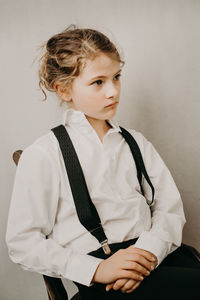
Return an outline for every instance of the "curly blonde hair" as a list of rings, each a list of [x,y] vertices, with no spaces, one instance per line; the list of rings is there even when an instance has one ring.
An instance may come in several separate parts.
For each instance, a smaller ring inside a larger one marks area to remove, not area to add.
[[[102,33],[96,30],[87,28],[78,28],[76,25],[72,24],[62,32],[53,36],[46,42],[41,47],[44,53],[40,59],[39,76],[39,86],[44,95],[44,100],[48,99],[44,89],[44,88],[49,91],[56,92],[56,84],[59,84],[64,89],[70,86],[74,79],[79,76],[85,65],[86,60],[94,58],[101,52],[111,56],[123,65],[124,65],[124,61],[121,60],[120,55],[115,45],[111,42],[109,38]]]

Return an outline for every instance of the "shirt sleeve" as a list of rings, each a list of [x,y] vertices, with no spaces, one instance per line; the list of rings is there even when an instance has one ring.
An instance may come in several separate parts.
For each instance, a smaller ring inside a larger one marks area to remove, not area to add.
[[[181,245],[183,227],[185,223],[185,217],[181,197],[170,172],[154,147],[146,138],[142,137],[143,141],[143,146],[141,147],[143,151],[143,157],[146,169],[150,179],[155,189],[155,198],[154,203],[151,207],[151,229],[142,233],[134,246],[154,253],[158,259],[158,265],[162,262],[165,257]],[[143,183],[146,199],[151,202],[151,190],[147,182],[143,178]]]
[[[41,147],[33,145],[26,148],[23,152],[19,161],[16,173],[10,206],[8,220],[6,236],[6,241],[8,248],[9,257],[15,263],[19,264],[23,269],[36,272],[54,277],[63,278],[78,282],[89,287],[95,271],[97,267],[102,260],[89,255],[76,252],[68,246],[64,247],[58,244],[56,240],[46,237],[52,232],[56,219],[56,213],[59,202],[59,197],[60,181],[59,172],[55,161],[48,156],[48,152]]]

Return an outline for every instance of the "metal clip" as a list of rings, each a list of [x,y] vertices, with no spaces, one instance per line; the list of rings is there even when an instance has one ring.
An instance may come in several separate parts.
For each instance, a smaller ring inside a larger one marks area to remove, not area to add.
[[[102,242],[101,241],[101,245],[105,254],[110,255],[111,254],[111,250],[108,244],[108,240],[107,239],[105,240]]]

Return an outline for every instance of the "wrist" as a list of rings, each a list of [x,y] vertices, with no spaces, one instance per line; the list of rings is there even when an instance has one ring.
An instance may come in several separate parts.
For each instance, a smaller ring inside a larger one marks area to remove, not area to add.
[[[99,280],[99,270],[100,266],[103,262],[104,261],[100,262],[96,269],[93,277],[91,282],[93,283],[97,282],[101,282]]]

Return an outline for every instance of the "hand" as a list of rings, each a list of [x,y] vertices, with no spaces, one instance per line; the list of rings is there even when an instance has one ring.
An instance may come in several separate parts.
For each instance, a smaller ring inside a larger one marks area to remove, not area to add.
[[[138,281],[130,279],[120,279],[115,282],[116,283],[111,283],[106,285],[106,291],[108,291],[112,289],[112,288],[115,290],[119,290],[119,289],[123,292],[129,293],[136,289],[139,285],[140,285],[141,281]],[[148,251],[144,250],[140,251],[142,250],[138,248],[135,248],[133,244],[132,246],[126,249],[128,249],[131,247],[131,249],[134,247],[136,250],[137,253],[142,254],[144,255],[144,251],[146,251],[146,254],[149,255],[149,253],[152,257],[153,262],[154,260],[154,267],[157,265],[158,261],[157,262],[157,257],[152,253]]]
[[[132,279],[137,281],[141,281],[145,278],[142,276],[148,276],[153,268],[154,269],[156,261],[156,257],[151,253],[147,251],[140,249],[136,248],[132,245],[126,249],[121,249],[108,258],[101,262],[97,268],[92,281],[94,282],[98,282],[107,284],[112,283],[119,279]]]

